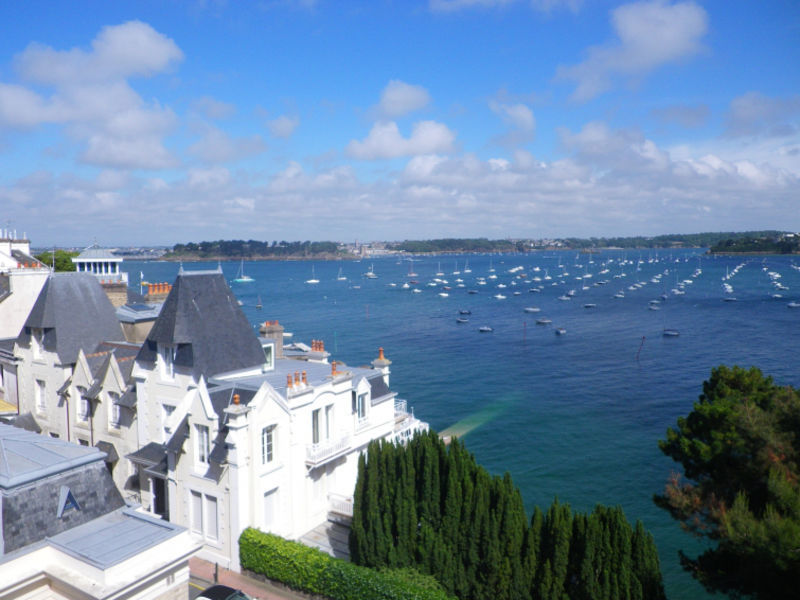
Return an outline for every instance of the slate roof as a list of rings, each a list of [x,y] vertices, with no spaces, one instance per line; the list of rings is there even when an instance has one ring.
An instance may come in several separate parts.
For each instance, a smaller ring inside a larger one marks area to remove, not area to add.
[[[264,353],[257,336],[238,304],[221,272],[179,272],[179,274],[136,360],[155,363],[158,344],[176,346],[175,366],[189,367],[196,373],[209,377],[218,373],[262,365],[265,360]]]
[[[136,464],[139,464],[147,466],[155,465],[166,456],[164,445],[156,442],[151,442],[138,450],[127,455],[130,460]]]
[[[106,569],[125,560],[143,552],[183,532],[184,528],[160,519],[151,517],[127,508],[122,508],[86,523],[63,532],[50,538],[47,542],[63,551],[102,569]]]
[[[30,343],[30,328],[41,328],[45,330],[44,339],[44,349],[56,352],[62,364],[72,364],[76,362],[79,349],[92,350],[103,340],[125,340],[113,306],[95,277],[88,273],[74,273],[54,273],[49,276],[26,321],[25,328],[20,336],[20,341],[26,345]]]
[[[17,487],[27,483],[89,463],[103,459],[103,455],[98,449],[86,447],[47,437],[19,428],[0,423],[0,491]]]
[[[386,384],[382,375],[374,378],[368,379],[368,383],[370,384],[371,388],[371,396],[373,401],[377,399],[392,393],[388,386]]]
[[[100,259],[105,260],[122,261],[121,257],[116,256],[109,250],[96,245],[92,245],[81,252],[73,261],[74,262],[89,259],[99,260]]]
[[[129,287],[128,292],[128,303],[116,309],[117,316],[120,321],[128,323],[136,323],[142,321],[153,320],[157,318],[161,310],[162,304],[150,304],[142,297],[141,301],[138,300],[131,302],[131,292]]]

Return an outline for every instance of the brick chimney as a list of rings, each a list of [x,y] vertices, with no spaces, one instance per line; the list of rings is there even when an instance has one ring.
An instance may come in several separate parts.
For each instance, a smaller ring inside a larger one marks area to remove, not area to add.
[[[274,321],[265,321],[259,329],[259,333],[265,337],[271,339],[275,342],[275,358],[283,358],[283,339],[284,329],[277,320]]]

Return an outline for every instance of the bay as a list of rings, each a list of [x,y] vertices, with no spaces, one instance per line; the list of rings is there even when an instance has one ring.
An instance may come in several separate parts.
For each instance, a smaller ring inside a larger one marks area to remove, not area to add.
[[[651,501],[677,466],[661,454],[656,444],[679,417],[689,413],[713,367],[721,365],[757,366],[779,383],[798,386],[798,341],[800,310],[786,307],[790,301],[800,301],[800,273],[792,256],[730,257],[704,255],[704,250],[614,251],[588,255],[567,251],[506,255],[417,256],[412,262],[392,256],[358,261],[245,261],[244,270],[255,282],[230,284],[255,330],[262,321],[278,319],[298,341],[323,340],[333,359],[356,365],[369,364],[382,346],[392,363],[391,387],[414,408],[415,414],[440,431],[454,426],[481,464],[496,475],[508,470],[521,491],[529,514],[535,505],[546,508],[556,496],[577,510],[589,511],[598,503],[622,506],[631,522],[640,518],[656,539],[669,598],[711,597],[679,567],[678,549],[694,554],[700,546]],[[125,261],[134,288],[141,271],[148,282],[173,282],[179,268],[177,263]],[[219,265],[229,282],[237,276],[239,261]],[[217,269],[217,263],[183,263],[184,270]],[[468,323],[456,323],[460,310],[469,310]],[[552,318],[551,325],[536,325],[537,317]],[[676,337],[663,337],[665,327],[680,332]],[[477,331],[483,325],[493,327],[491,334]],[[524,307],[539,307],[539,313],[525,313]],[[554,335],[555,326],[566,329],[565,335]],[[313,274],[319,284],[305,283]],[[364,277],[371,268],[378,278]],[[574,289],[570,300],[558,300]],[[340,270],[347,281],[336,280]]]

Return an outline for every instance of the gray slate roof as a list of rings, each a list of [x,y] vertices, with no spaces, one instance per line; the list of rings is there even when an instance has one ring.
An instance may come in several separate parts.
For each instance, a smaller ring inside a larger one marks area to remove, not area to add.
[[[84,259],[92,259],[96,260],[100,259],[107,260],[122,260],[121,258],[115,255],[110,250],[93,245],[83,250],[73,261],[80,261]]]
[[[195,374],[209,377],[218,373],[262,365],[265,360],[263,350],[253,329],[241,310],[222,273],[205,271],[196,273],[184,272],[179,274],[136,360],[155,363],[158,343],[177,347],[175,361],[176,366],[190,367]]]
[[[14,488],[38,479],[96,461],[102,461],[104,456],[99,450],[40,435],[24,429],[0,423],[0,491]]]
[[[79,349],[83,348],[86,353],[92,350],[102,341],[125,340],[113,306],[105,294],[96,278],[90,273],[51,273],[29,315],[19,339],[20,345],[30,345],[30,328],[41,328],[45,330],[44,341],[45,349],[56,352],[62,364],[72,364],[76,362]]]
[[[182,532],[183,528],[163,520],[144,515],[128,508],[122,508],[82,525],[63,532],[49,539],[50,544],[99,568],[105,569],[143,552]]]

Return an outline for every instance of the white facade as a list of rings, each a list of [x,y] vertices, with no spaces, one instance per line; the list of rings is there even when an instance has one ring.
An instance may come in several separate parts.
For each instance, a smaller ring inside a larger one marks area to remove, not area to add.
[[[332,512],[346,515],[352,508],[351,500],[356,481],[358,457],[372,439],[402,439],[428,425],[413,418],[388,390],[389,360],[380,359],[380,369],[343,369],[327,363],[325,352],[309,352],[305,360],[284,358],[253,370],[223,374],[212,379],[208,385],[164,364],[164,353],[160,351],[157,365],[149,369],[137,364],[133,374],[137,384],[140,439],[156,439],[170,446],[171,436],[180,435],[181,449],[167,452],[166,499],[170,521],[188,528],[196,540],[205,544],[198,556],[238,570],[238,537],[248,525],[295,540],[327,520]],[[142,504],[152,510],[156,509],[153,476],[142,469]],[[373,388],[388,392],[373,398]],[[382,385],[369,384],[377,377]]]
[[[95,245],[85,249],[78,257],[71,259],[75,266],[77,272],[87,272],[93,274],[104,283],[128,283],[128,274],[119,270],[123,259],[112,254],[109,250],[100,248]]]

